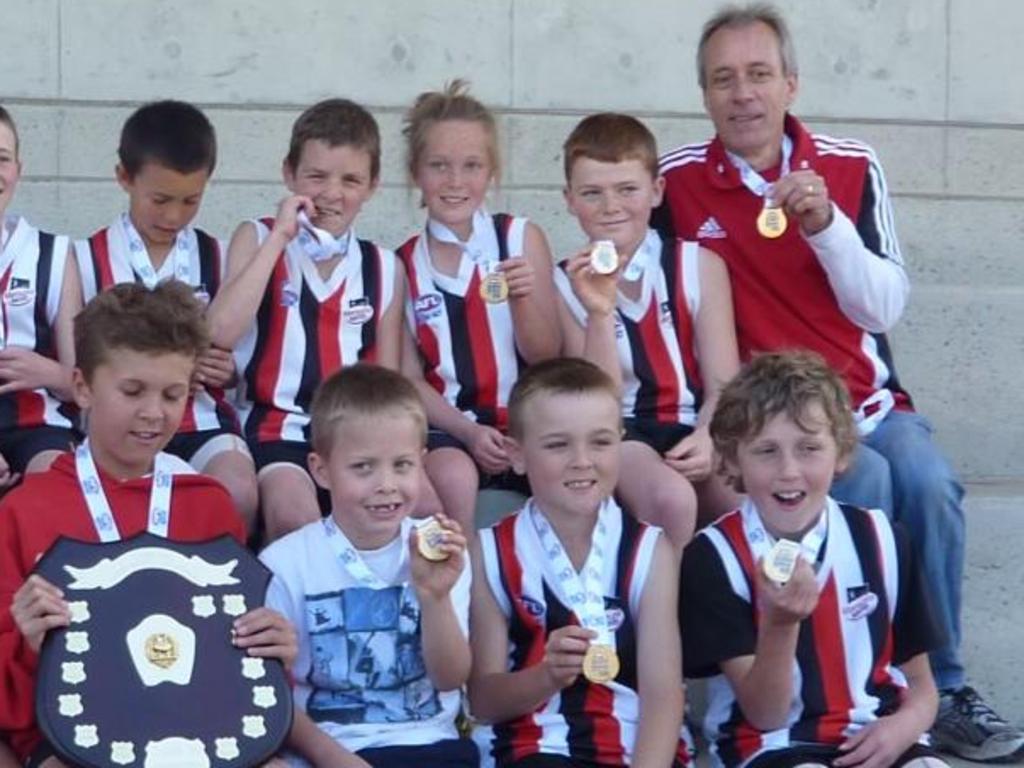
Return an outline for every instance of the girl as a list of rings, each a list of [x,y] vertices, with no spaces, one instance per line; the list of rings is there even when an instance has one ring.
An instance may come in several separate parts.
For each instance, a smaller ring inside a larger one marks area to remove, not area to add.
[[[473,509],[482,471],[487,486],[513,486],[504,435],[508,394],[522,366],[557,355],[560,349],[550,251],[541,229],[524,219],[506,214],[490,215],[484,208],[484,196],[500,176],[496,122],[490,111],[467,93],[467,84],[457,79],[442,91],[422,93],[406,115],[407,169],[428,214],[424,232],[411,238],[396,251],[406,268],[409,284],[409,321],[413,331],[403,348],[402,370],[417,383],[425,401],[431,428],[425,467],[445,510],[468,530],[473,526]]]

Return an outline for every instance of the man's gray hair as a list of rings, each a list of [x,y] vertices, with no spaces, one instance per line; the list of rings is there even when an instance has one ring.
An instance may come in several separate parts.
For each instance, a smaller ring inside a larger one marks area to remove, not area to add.
[[[787,23],[779,10],[770,3],[750,3],[745,6],[729,5],[722,8],[706,22],[703,28],[697,51],[697,68],[700,87],[705,90],[707,83],[707,75],[704,68],[704,56],[708,41],[713,34],[723,28],[742,28],[758,23],[766,24],[775,34],[778,40],[784,75],[798,75],[795,47]]]

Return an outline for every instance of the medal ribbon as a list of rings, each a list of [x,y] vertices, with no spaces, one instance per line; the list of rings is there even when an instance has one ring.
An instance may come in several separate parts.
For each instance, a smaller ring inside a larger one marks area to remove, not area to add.
[[[13,250],[8,252],[7,245],[18,221],[12,217],[6,217],[0,221],[0,277],[12,267],[15,254]],[[0,301],[0,350],[5,347],[8,334],[7,302]],[[9,279],[13,278],[13,273]]]
[[[761,174],[753,169],[745,159],[731,152],[727,152],[728,157],[739,172],[742,183],[752,192],[759,197],[765,197],[767,191],[771,184],[765,180]],[[790,172],[790,164],[793,148],[792,139],[785,133],[782,138],[782,158],[779,178],[782,178]],[[766,201],[766,206],[770,208],[770,201]]]
[[[6,217],[2,220],[0,220],[0,253],[2,253],[6,246],[12,232],[16,224],[16,221],[10,217]]]
[[[328,260],[336,256],[344,257],[349,251],[353,237],[352,227],[336,238],[327,230],[314,226],[305,211],[299,211],[297,217],[300,225],[297,239],[303,251],[315,262],[320,262]]]
[[[331,515],[323,519],[323,524],[328,543],[342,566],[351,577],[362,586],[374,589],[381,589],[390,585],[372,572],[363,559],[361,555],[334,520]],[[399,536],[402,543],[398,572],[402,573],[408,558],[408,538],[412,523],[411,518],[404,518],[401,524]]]
[[[489,215],[481,208],[474,212],[472,220],[472,230],[469,238],[465,241],[461,240],[451,229],[442,223],[432,218],[428,218],[427,227],[429,234],[441,242],[456,245],[476,263],[487,274],[494,271],[497,261],[496,255],[490,253],[489,243],[485,238],[485,234],[490,226]]]
[[[121,536],[101,482],[87,439],[75,451],[76,470],[80,486],[100,541],[106,543],[120,540]],[[168,534],[171,496],[173,478],[168,455],[159,452],[155,458],[147,520],[147,531],[165,539]]]
[[[129,245],[129,258],[132,268],[147,288],[152,289],[156,286],[158,275],[149,256],[148,251],[136,228],[131,221],[129,216],[126,212],[121,217],[122,228]],[[190,285],[190,258],[191,248],[186,229],[182,229],[176,235],[174,244],[168,257],[173,260],[173,278]]]
[[[591,547],[581,571],[577,572],[570,560],[554,529],[532,499],[527,502],[527,511],[553,574],[557,582],[551,584],[570,609],[576,613],[582,627],[597,631],[597,636],[594,642],[615,648],[615,637],[608,625],[603,596],[603,575],[608,535],[607,518],[611,511],[613,502],[609,499],[604,501],[600,507],[591,539]]]
[[[777,540],[764,526],[759,513],[753,503],[746,498],[741,505],[741,516],[743,521],[744,531],[755,561],[767,556]],[[798,542],[801,547],[800,556],[817,570],[824,560],[824,546],[827,538],[829,513],[831,509],[832,502],[828,500],[813,528]]]
[[[645,237],[623,269],[623,277],[628,281],[633,282],[641,278],[648,265],[658,258],[661,245],[660,236],[652,229],[648,229]]]

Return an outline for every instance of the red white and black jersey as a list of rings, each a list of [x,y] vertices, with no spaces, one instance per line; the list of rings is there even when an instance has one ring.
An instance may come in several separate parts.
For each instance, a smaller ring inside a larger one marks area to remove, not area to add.
[[[146,283],[132,265],[129,241],[119,218],[111,225],[98,231],[89,238],[75,242],[76,257],[85,302],[89,301],[100,292],[120,283],[133,282]],[[191,286],[197,298],[205,305],[215,296],[224,276],[225,250],[221,242],[203,230],[189,227],[179,233],[179,240],[185,244],[187,252],[187,281],[184,272],[176,273],[174,266],[174,253],[169,254],[155,275],[155,283],[169,279],[179,279]],[[238,418],[224,389],[207,387],[190,395],[178,434],[223,429],[238,432]]]
[[[640,298],[636,302],[618,291],[615,329],[623,384],[623,417],[694,426],[701,401],[701,379],[695,351],[695,323],[700,301],[699,265],[699,247],[697,243],[663,239],[650,229],[645,245],[650,242],[649,252],[656,256],[647,260],[643,267]],[[574,293],[563,263],[555,272],[555,284],[575,319],[583,327],[587,323],[587,312]]]
[[[630,763],[639,721],[637,666],[636,621],[659,530],[644,525],[614,506],[612,515],[608,515],[607,553],[602,576],[605,610],[621,664],[617,678],[605,685],[591,683],[582,676],[527,715],[491,727],[482,737],[489,738],[491,755],[499,767],[537,753],[566,756],[603,765],[624,765]],[[525,509],[480,532],[481,550],[488,585],[499,607],[508,620],[509,644],[508,672],[521,670],[542,662],[547,635],[560,627],[580,623],[579,618],[558,596],[557,581],[529,513]],[[687,755],[681,741],[679,757],[684,763]]]
[[[0,254],[0,295],[2,299],[2,331],[0,347],[15,346],[26,348],[51,359],[57,359],[55,325],[59,307],[69,242],[67,236],[58,236],[36,229],[23,218],[8,222],[13,229]],[[0,396],[0,431],[41,426],[45,425],[70,428],[74,418],[74,406],[58,400],[44,388],[23,390]]]
[[[393,253],[368,241],[350,239],[359,246],[343,257],[326,280],[321,277],[314,262],[294,238],[278,258],[250,332],[236,345],[235,360],[243,380],[237,393],[244,434],[248,440],[261,443],[280,440],[309,442],[309,411],[317,385],[340,368],[362,361],[375,363],[380,322],[394,299],[396,261]],[[273,218],[254,221],[259,243],[263,243],[273,226]]]
[[[764,201],[744,185],[739,171],[730,160],[719,137],[712,141],[684,146],[661,157],[661,170],[666,180],[665,200],[653,219],[664,233],[695,240],[724,258],[730,273],[740,354],[746,360],[755,352],[801,347],[819,352],[846,380],[855,408],[868,403],[861,417],[870,417],[871,404],[889,402],[899,408],[910,409],[910,399],[897,380],[889,345],[884,334],[865,331],[844,314],[823,267],[794,221],[778,239],[767,239],[758,234],[755,223]],[[871,148],[861,142],[809,133],[794,117],[787,116],[785,130],[793,143],[791,167],[811,169],[825,178],[831,200],[852,222],[865,247],[879,258],[902,264],[888,192],[880,164]]]
[[[750,502],[701,531],[684,553],[681,588],[681,622],[686,676],[710,677],[704,729],[716,764],[731,768],[744,765],[762,752],[802,744],[837,745],[860,728],[899,708],[907,683],[897,665],[934,647],[940,637],[911,545],[901,528],[894,529],[882,512],[840,505],[829,498],[826,511],[827,525],[817,572],[819,602],[813,613],[801,623],[792,673],[794,694],[785,726],[770,732],[759,731],[746,720],[720,665],[729,659],[756,654],[758,611],[753,593],[757,553],[768,546],[757,510]]]
[[[405,266],[409,284],[407,312],[422,360],[425,380],[454,407],[473,421],[503,429],[506,425],[508,395],[524,364],[517,351],[511,310],[508,302],[488,303],[480,295],[480,285],[486,274],[487,264],[523,255],[526,219],[496,213],[492,218],[495,233],[487,238],[489,252],[480,261],[463,252],[457,275],[451,277],[436,270],[431,262],[426,233],[412,237],[395,251]]]

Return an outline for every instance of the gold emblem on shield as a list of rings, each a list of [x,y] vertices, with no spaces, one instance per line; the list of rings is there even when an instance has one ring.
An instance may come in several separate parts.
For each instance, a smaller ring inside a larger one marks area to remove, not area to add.
[[[147,638],[144,645],[145,657],[150,663],[163,669],[167,669],[174,665],[178,659],[178,645],[173,636],[165,633],[156,633]]]

